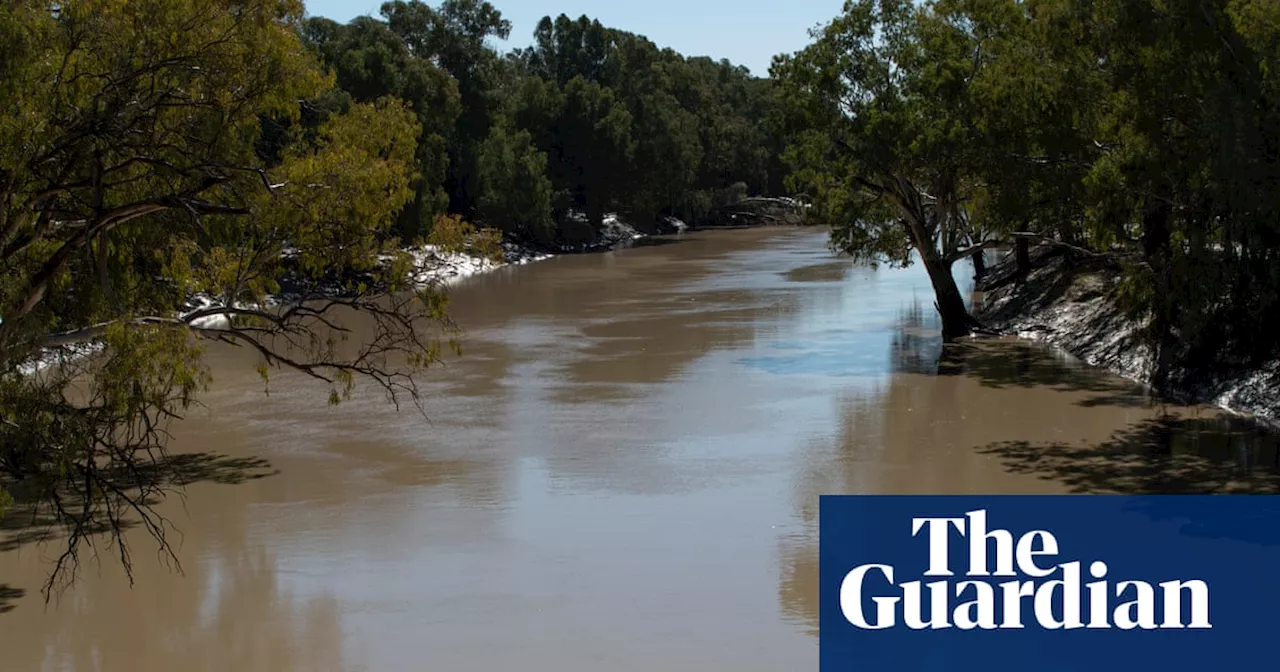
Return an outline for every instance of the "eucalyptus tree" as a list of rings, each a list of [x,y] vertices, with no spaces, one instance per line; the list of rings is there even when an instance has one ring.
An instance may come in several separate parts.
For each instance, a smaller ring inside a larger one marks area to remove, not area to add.
[[[603,25],[585,16],[576,19],[544,17],[535,30],[533,47],[517,51],[512,58],[541,83],[524,85],[517,116],[547,153],[550,174],[558,192],[569,194],[572,207],[590,211],[589,220],[598,221],[601,207],[622,210],[640,221],[664,215],[700,220],[715,199],[744,190],[761,194],[780,181],[777,173],[771,182],[769,168],[780,168],[770,150],[777,148],[780,134],[766,123],[775,111],[769,86],[740,67],[703,57],[687,58],[670,49],[661,49],[645,37]]]
[[[451,337],[443,296],[429,288],[410,292],[404,281],[409,261],[389,237],[396,214],[410,199],[419,120],[403,103],[389,98],[351,105],[304,132],[282,134],[271,152],[262,152],[264,119],[299,120],[307,103],[328,92],[333,83],[301,41],[303,6],[296,0],[17,0],[0,6],[0,97],[7,105],[0,132],[0,487],[69,534],[50,585],[74,568],[79,546],[97,530],[113,534],[126,569],[130,550],[119,534],[131,518],[142,523],[168,553],[167,526],[150,505],[166,488],[166,424],[193,404],[211,377],[201,355],[208,342],[226,342],[259,353],[263,378],[280,368],[322,381],[333,404],[351,395],[357,380],[368,380],[397,402],[418,400],[413,372],[434,362]],[[354,312],[377,325],[361,344],[346,343],[344,321]],[[211,305],[182,314],[183,303],[197,291],[215,297]],[[293,300],[271,308],[267,297],[285,290]]]
[[[947,338],[963,335],[973,326],[951,278],[950,264],[1001,238],[1036,238],[1110,261],[1123,280],[1116,295],[1139,325],[1158,362],[1151,376],[1157,387],[1185,389],[1202,384],[1198,371],[1255,365],[1280,353],[1280,337],[1266,319],[1280,304],[1280,261],[1275,252],[1280,235],[1280,103],[1275,72],[1280,33],[1280,4],[1252,0],[936,0],[917,4],[906,0],[854,0],[799,53],[775,60],[774,72],[790,132],[794,185],[814,197],[818,212],[834,225],[833,246],[864,258],[906,264],[915,251],[931,276]]]
[[[948,340],[969,334],[974,324],[952,274],[952,264],[988,244],[974,222],[972,204],[980,186],[981,132],[973,122],[979,111],[973,100],[974,81],[982,76],[985,63],[978,37],[930,3],[919,6],[909,0],[852,0],[845,3],[842,14],[813,34],[816,41],[796,54],[775,58],[772,72],[796,140],[788,151],[795,168],[791,185],[814,199],[815,215],[833,224],[832,246],[863,260],[909,266],[914,251],[929,274],[945,336]]]
[[[308,18],[303,30],[308,44],[318,52],[325,65],[334,72],[338,95],[365,103],[389,96],[405,101],[415,113],[419,122],[413,200],[399,215],[397,230],[402,237],[410,239],[427,233],[435,217],[449,210],[450,194],[445,188],[451,165],[449,143],[455,135],[454,129],[464,110],[457,80],[427,57],[419,56],[386,22],[367,16],[355,18],[346,26],[324,18]]]
[[[1110,243],[1137,252],[1138,262],[1128,264],[1125,296],[1135,318],[1147,325],[1147,337],[1158,353],[1152,381],[1159,387],[1184,388],[1199,385],[1204,368],[1220,370],[1280,355],[1280,339],[1270,317],[1280,305],[1280,102],[1276,67],[1280,46],[1280,4],[1247,0],[1101,0],[1095,3],[1045,3],[1045,13],[1054,9],[1061,25],[1072,26],[1103,79],[1104,95],[1099,97],[1092,131],[1099,150],[1085,178],[1088,230]]]
[[[449,195],[449,211],[470,216],[474,212],[485,186],[480,181],[480,150],[493,131],[501,110],[504,60],[487,42],[490,38],[507,39],[512,26],[491,3],[480,0],[445,0],[435,7],[417,0],[395,0],[383,4],[380,11],[389,29],[401,38],[416,58],[439,67],[455,80],[460,101],[460,112],[447,138],[449,160],[444,189]],[[506,131],[500,125],[497,132]]]

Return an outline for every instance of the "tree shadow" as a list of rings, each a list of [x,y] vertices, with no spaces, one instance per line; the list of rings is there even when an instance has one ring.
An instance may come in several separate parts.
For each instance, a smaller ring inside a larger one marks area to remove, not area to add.
[[[151,461],[127,466],[109,467],[103,470],[105,479],[124,490],[167,491],[200,482],[234,485],[278,474],[268,460],[256,457],[237,458],[211,453],[185,453],[159,456]],[[24,545],[56,539],[64,532],[66,521],[58,516],[46,497],[39,496],[21,483],[4,485],[14,494],[15,502],[0,520],[0,552],[12,551]],[[137,526],[137,521],[123,520],[110,524],[106,521],[95,520],[81,528],[82,534],[95,535],[111,532],[113,524],[121,531]],[[72,494],[60,493],[64,510],[77,511],[83,502]],[[147,496],[138,499],[139,506],[150,507],[159,503],[159,496]]]
[[[913,373],[941,376],[970,376],[984,386],[997,389],[1016,388],[1044,388],[1067,392],[1095,393],[1075,403],[1085,407],[1110,406],[1149,407],[1156,403],[1144,387],[1103,370],[1087,366],[1053,346],[1010,338],[983,338],[943,344],[937,315],[917,301],[900,311],[892,340],[890,356],[892,369],[896,373]]]
[[[837,261],[812,264],[795,268],[780,274],[789,282],[806,283],[831,283],[843,281],[855,267],[846,261]]]
[[[1005,469],[1014,473],[1031,475],[1063,484],[1072,493],[1153,494],[1280,493],[1280,439],[1257,423],[1239,418],[1186,418],[1164,416],[1142,422],[1117,432],[1106,442],[1093,446],[1056,443],[1035,445],[1024,441],[1002,442],[979,448],[979,452],[1001,460]]]
[[[1065,392],[1092,392],[1098,394],[1076,403],[1086,407],[1113,405],[1140,407],[1151,405],[1152,401],[1142,386],[1114,375],[1104,370],[1086,366],[1051,346],[1008,339],[991,339],[950,344],[942,349],[937,365],[937,374],[941,376],[963,375],[975,378],[984,386],[994,388],[1047,388]]]
[[[23,546],[55,540],[65,533],[63,524],[55,514],[52,508],[42,503],[20,502],[14,504],[0,521],[0,552],[14,551]],[[111,532],[111,525],[104,521],[92,521],[82,526],[85,534],[94,536]],[[122,532],[137,526],[136,521],[126,520],[117,525]],[[65,505],[73,511],[77,506],[77,502],[69,499]],[[147,500],[144,505],[154,505],[156,500]]]
[[[1107,271],[1115,268],[1114,261],[1104,257],[1087,257],[1060,246],[1038,245],[1032,247],[1029,257],[1031,271],[1024,277],[1019,277],[1015,256],[1012,250],[996,258],[977,287],[986,297],[983,305],[979,311],[980,317],[989,322],[1001,324],[1057,304],[1067,295],[1081,275]]]
[[[15,606],[13,603],[25,595],[25,590],[11,587],[7,584],[0,584],[0,614],[8,613],[13,610]]]
[[[230,485],[239,484],[279,474],[279,469],[274,468],[267,459],[256,457],[245,457],[237,458],[209,453],[187,453],[170,456],[162,469],[171,471],[176,485],[186,485],[197,482],[209,482]]]
[[[1077,402],[1081,407],[1114,406],[1145,407],[1152,405],[1152,400],[1143,387],[1102,370],[1086,366],[1052,346],[1014,339],[979,339],[943,344],[937,316],[917,301],[900,311],[892,340],[890,355],[892,370],[897,373],[914,373],[942,376],[970,376],[989,388],[1046,388],[1067,392],[1089,392],[1097,394]]]

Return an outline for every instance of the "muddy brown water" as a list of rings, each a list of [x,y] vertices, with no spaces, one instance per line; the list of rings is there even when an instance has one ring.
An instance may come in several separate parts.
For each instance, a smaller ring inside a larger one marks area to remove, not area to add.
[[[831,493],[1209,492],[1275,490],[1274,439],[1208,410],[1155,407],[1133,386],[1036,345],[993,340],[942,350],[932,315],[928,280],[920,270],[873,270],[831,257],[821,231],[787,229],[703,233],[608,254],[565,257],[469,279],[454,291],[454,314],[467,331],[465,355],[429,377],[428,418],[391,409],[374,393],[330,409],[324,389],[292,375],[276,375],[267,397],[247,355],[227,348],[210,352],[216,379],[202,409],[175,428],[175,450],[186,453],[199,479],[161,509],[175,525],[182,573],[162,563],[145,536],[131,535],[136,583],[131,587],[107,547],[85,564],[77,583],[46,606],[39,589],[60,546],[28,542],[12,520],[0,532],[0,670],[265,670],[784,670],[817,669],[817,495]]]

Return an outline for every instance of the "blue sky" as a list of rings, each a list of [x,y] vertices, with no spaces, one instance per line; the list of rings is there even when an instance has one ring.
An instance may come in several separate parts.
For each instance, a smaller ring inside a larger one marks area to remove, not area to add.
[[[564,13],[573,18],[586,14],[608,26],[643,35],[662,47],[670,47],[688,56],[705,55],[747,66],[753,74],[765,76],[773,54],[798,50],[808,43],[807,29],[836,17],[843,4],[841,0],[490,0],[513,25],[511,38],[502,49],[529,45],[537,21],[543,16]],[[309,13],[343,22],[362,14],[376,15],[382,0],[306,0]],[[428,4],[437,5],[438,0],[428,0]]]

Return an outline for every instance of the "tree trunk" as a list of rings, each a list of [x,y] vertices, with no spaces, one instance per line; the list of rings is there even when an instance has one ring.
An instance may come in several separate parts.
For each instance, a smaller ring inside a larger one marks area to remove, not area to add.
[[[986,275],[987,269],[985,261],[985,256],[982,250],[979,251],[971,255],[974,269],[975,279],[981,279]]]
[[[1154,369],[1151,373],[1151,385],[1158,394],[1167,394],[1171,393],[1170,378],[1178,345],[1178,339],[1174,332],[1174,325],[1178,323],[1181,304],[1174,299],[1168,276],[1168,267],[1170,260],[1171,221],[1173,212],[1167,201],[1158,201],[1144,213],[1141,241],[1146,259],[1154,271],[1156,286],[1154,312],[1151,326],[1156,350]]]
[[[1015,240],[1016,278],[1021,279],[1025,279],[1030,272],[1029,243],[1027,238],[1019,235]]]
[[[949,342],[970,334],[972,321],[951,270],[951,263],[942,259],[937,258],[932,250],[921,250],[922,261],[929,275],[935,294],[936,304],[941,320],[944,341]]]
[[[944,342],[950,342],[970,334],[974,321],[969,314],[952,273],[952,261],[938,252],[933,243],[933,237],[922,223],[926,221],[925,213],[911,210],[904,204],[901,223],[912,245],[919,254],[928,274],[935,293],[935,306],[941,318]]]

